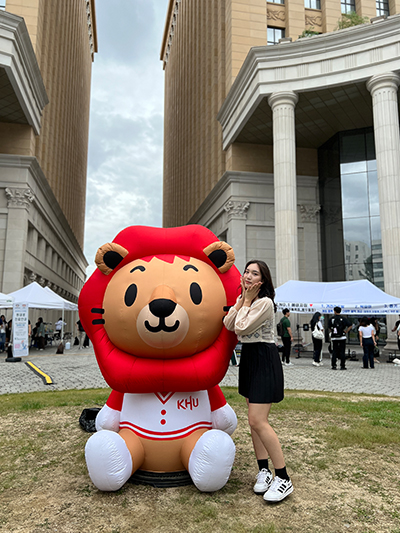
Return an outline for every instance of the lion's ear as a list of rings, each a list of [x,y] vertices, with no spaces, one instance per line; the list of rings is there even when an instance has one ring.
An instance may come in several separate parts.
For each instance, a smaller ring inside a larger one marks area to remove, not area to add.
[[[115,269],[128,253],[126,249],[119,245],[115,243],[106,243],[98,249],[96,254],[95,261],[97,267],[103,274],[107,275]]]
[[[234,263],[235,257],[232,247],[225,242],[221,241],[217,241],[207,246],[203,251],[222,274],[228,271]]]

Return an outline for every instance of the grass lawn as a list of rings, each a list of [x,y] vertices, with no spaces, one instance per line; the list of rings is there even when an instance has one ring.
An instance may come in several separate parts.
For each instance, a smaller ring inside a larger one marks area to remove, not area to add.
[[[268,504],[251,492],[257,470],[247,423],[245,402],[233,388],[223,388],[225,396],[238,415],[238,428],[233,436],[236,446],[236,457],[230,480],[222,490],[211,494],[200,493],[194,486],[163,489],[127,484],[117,493],[100,493],[92,484],[87,473],[84,458],[84,447],[89,435],[80,429],[78,420],[83,408],[103,405],[109,395],[105,389],[4,395],[0,399],[0,531],[31,533],[47,531],[60,533],[101,532],[113,533],[152,532],[307,533],[400,533],[400,400],[351,394],[286,391],[285,400],[272,408],[271,423],[278,433],[295,490],[292,495],[279,504]]]

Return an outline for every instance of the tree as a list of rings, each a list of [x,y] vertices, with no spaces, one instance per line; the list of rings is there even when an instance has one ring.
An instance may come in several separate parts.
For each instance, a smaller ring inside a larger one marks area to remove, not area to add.
[[[298,39],[304,38],[307,37],[311,37],[315,35],[319,35],[319,32],[315,31],[313,26],[309,28],[304,30],[298,37]]]
[[[338,25],[335,29],[335,31],[347,28],[354,26],[365,24],[369,22],[369,18],[358,15],[356,12],[352,11],[348,13],[343,13],[338,21]]]

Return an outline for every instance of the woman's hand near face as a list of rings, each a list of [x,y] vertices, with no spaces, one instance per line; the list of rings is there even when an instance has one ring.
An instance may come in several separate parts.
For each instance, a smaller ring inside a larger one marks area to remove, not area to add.
[[[263,283],[261,281],[255,283],[250,286],[249,285],[245,291],[244,298],[244,305],[249,306],[251,306],[251,304],[256,297],[257,297]]]
[[[234,306],[237,311],[239,311],[243,305],[245,297],[245,286],[243,277],[241,276],[240,280],[241,290],[241,295],[239,299]]]

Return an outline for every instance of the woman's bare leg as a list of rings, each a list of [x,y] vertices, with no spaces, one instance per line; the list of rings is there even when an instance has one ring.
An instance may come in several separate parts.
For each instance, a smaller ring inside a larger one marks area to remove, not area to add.
[[[248,402],[248,418],[250,427],[255,451],[257,459],[262,459],[270,457],[275,469],[280,469],[285,467],[285,461],[279,440],[275,432],[268,422],[268,418],[271,406],[271,404],[254,404]]]

